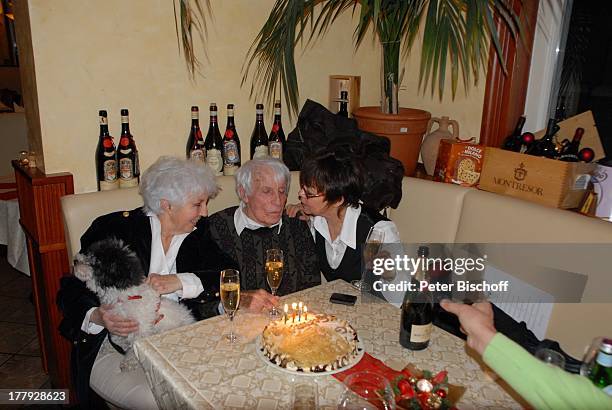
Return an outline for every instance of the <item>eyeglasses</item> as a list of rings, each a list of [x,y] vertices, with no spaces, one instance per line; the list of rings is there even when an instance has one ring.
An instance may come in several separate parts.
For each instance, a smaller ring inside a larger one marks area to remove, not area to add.
[[[299,192],[298,195],[299,196],[301,195],[300,192],[303,193],[303,196],[308,199],[310,199],[324,196],[324,193],[312,194],[308,193],[304,187],[301,187]]]

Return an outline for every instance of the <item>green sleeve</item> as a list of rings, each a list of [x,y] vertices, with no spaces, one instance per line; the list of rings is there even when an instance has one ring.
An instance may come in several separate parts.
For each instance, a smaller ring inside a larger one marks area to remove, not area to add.
[[[552,366],[538,360],[517,344],[500,333],[497,333],[485,350],[483,356],[485,363],[489,366],[536,409],[612,409],[612,398],[596,387],[586,377],[568,373],[557,367]]]

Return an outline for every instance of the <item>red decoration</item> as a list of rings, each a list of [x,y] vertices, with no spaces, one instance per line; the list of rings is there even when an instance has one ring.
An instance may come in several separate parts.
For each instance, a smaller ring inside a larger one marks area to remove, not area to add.
[[[413,397],[415,393],[413,388],[409,382],[409,381],[405,379],[401,379],[398,383],[398,388],[400,391],[402,398],[411,398]]]
[[[444,370],[445,371],[441,371],[432,378],[431,381],[434,385],[436,385],[444,382],[447,376],[447,374],[448,372]]]
[[[436,394],[442,398],[445,398],[447,396],[447,392],[445,390],[441,389],[436,391]]]
[[[581,160],[588,163],[592,161],[594,157],[595,153],[592,149],[587,147],[580,150],[578,155]]]

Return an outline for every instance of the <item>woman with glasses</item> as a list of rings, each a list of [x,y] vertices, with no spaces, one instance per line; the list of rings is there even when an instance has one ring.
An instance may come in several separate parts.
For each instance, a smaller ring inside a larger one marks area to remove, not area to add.
[[[360,199],[363,192],[363,172],[361,166],[350,154],[339,150],[319,154],[304,161],[300,174],[299,204],[289,206],[287,211],[290,216],[298,216],[309,221],[315,242],[315,246],[320,270],[328,281],[339,279],[349,282],[361,279],[361,248],[373,227],[381,231],[384,235],[382,242],[389,243],[400,242],[399,234],[395,224],[376,211],[362,206]]]

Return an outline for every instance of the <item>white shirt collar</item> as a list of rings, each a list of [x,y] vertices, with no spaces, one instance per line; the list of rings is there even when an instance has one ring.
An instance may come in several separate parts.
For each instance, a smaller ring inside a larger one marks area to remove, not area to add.
[[[236,210],[234,214],[234,226],[239,237],[245,228],[250,230],[254,230],[263,227],[273,227],[278,226],[278,232],[279,234],[281,229],[282,223],[282,215],[278,223],[268,226],[262,224],[252,219],[247,216],[244,210],[245,205],[242,201]]]
[[[147,212],[147,216],[149,217],[152,237],[151,238],[151,260],[149,269],[149,273],[168,274],[176,273],[176,257],[183,240],[190,234],[188,233],[178,234],[173,236],[172,240],[167,252],[164,253],[161,235],[161,224],[158,216],[151,212]]]
[[[346,209],[341,231],[336,240],[332,242],[327,222],[325,218],[320,216],[314,216],[313,226],[316,231],[319,232],[326,241],[331,244],[334,242],[341,242],[353,249],[356,249],[356,231],[357,221],[361,212],[361,206],[354,208],[349,206]]]

